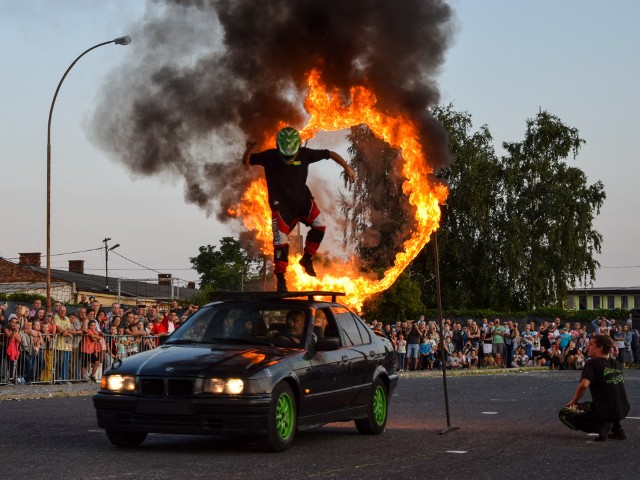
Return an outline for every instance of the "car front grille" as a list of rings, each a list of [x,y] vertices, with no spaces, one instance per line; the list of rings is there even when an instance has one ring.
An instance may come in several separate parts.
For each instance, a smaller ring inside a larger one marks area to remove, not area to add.
[[[151,378],[142,378],[140,382],[141,388],[141,394],[144,396],[158,396],[181,397],[191,396],[194,392],[194,381],[191,379],[173,379]]]
[[[168,380],[168,392],[169,396],[189,396],[193,394],[194,390],[193,380],[174,379]]]

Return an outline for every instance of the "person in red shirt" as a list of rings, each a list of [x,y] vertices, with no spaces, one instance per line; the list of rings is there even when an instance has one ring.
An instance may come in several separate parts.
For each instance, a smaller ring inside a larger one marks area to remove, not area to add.
[[[150,333],[155,336],[166,335],[168,334],[168,329],[166,323],[163,321],[164,319],[163,315],[159,314],[153,317],[153,322],[150,329]]]

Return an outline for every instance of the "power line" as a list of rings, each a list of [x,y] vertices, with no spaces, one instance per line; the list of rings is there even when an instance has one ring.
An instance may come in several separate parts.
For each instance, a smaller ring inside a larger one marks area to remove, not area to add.
[[[126,257],[115,251],[112,251],[112,253],[142,268],[139,269],[126,269],[122,268],[118,269],[111,269],[114,271],[139,271],[144,270],[151,271],[158,274],[165,273],[169,271],[197,271],[193,268],[172,268],[162,269],[163,271],[148,267]],[[104,247],[95,248],[75,251],[62,253],[50,254],[51,257],[60,256],[97,251],[102,251]],[[0,256],[0,258],[11,261],[19,261],[21,257],[4,257]],[[184,282],[185,284],[192,283],[192,281],[177,277],[173,277],[174,280]],[[94,269],[87,268],[86,271],[101,271],[103,268],[92,268]],[[154,281],[158,279],[149,279],[149,281]]]
[[[100,247],[96,248],[84,250],[69,252],[64,253],[50,254],[50,256],[61,256],[75,254],[80,253],[84,253],[94,251],[102,250],[103,247]],[[3,257],[7,260],[18,260],[21,258],[19,257]]]
[[[111,253],[113,253],[118,256],[147,270],[152,271],[158,274],[164,273],[159,271],[152,268],[147,267],[124,256],[114,251]]]
[[[143,271],[148,270],[147,268],[109,268],[109,271]],[[173,271],[197,271],[192,268],[162,268],[158,267],[162,272]],[[103,271],[105,268],[84,268],[84,271]]]

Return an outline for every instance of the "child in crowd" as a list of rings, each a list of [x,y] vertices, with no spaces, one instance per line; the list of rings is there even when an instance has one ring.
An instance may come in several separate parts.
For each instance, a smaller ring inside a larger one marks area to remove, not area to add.
[[[44,382],[49,382],[53,381],[53,347],[54,337],[51,332],[52,328],[52,323],[47,321],[41,325],[43,341],[43,351],[44,369],[41,375],[41,380]]]
[[[478,368],[478,364],[479,360],[477,353],[477,349],[475,348],[471,348],[473,349],[470,349],[467,355],[467,359],[466,360],[469,368],[472,369]]]
[[[427,369],[429,364],[429,355],[431,351],[431,345],[428,340],[428,338],[426,335],[422,337],[419,349],[420,357],[420,369],[423,370]]]
[[[526,367],[531,365],[529,357],[526,353],[525,349],[522,347],[518,347],[513,357],[512,361],[511,366],[515,368]]]
[[[397,370],[401,371],[404,370],[406,354],[407,344],[403,334],[400,334],[398,338],[397,355]]]
[[[492,354],[486,354],[485,352],[483,363],[483,368],[495,368],[496,365],[495,360]]]
[[[116,354],[118,359],[122,360],[128,356],[129,342],[128,338],[125,334],[125,329],[122,325],[117,328],[117,334],[113,340],[115,344],[116,348]]]
[[[41,332],[42,321],[34,319],[32,328],[34,339],[34,349],[35,351],[33,363],[33,381],[37,382],[41,380],[41,376],[44,369],[44,346],[45,340]]]

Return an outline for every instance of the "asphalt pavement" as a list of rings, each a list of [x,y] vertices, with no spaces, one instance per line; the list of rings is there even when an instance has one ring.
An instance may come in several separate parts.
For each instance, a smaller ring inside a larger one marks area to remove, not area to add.
[[[3,387],[0,392],[0,409],[0,449],[7,478],[123,479],[240,478],[277,479],[302,478],[367,479],[545,479],[563,477],[586,479],[637,478],[638,466],[637,457],[640,435],[640,370],[627,370],[625,382],[632,408],[628,419],[623,422],[629,438],[624,441],[595,442],[589,435],[569,430],[558,421],[557,412],[571,397],[579,380],[580,371],[533,371],[522,373],[448,376],[451,426],[458,429],[442,434],[447,427],[442,378],[438,375],[409,374],[403,376],[391,401],[387,430],[380,436],[359,435],[352,423],[333,424],[298,435],[292,448],[282,453],[264,453],[250,439],[165,435],[151,435],[139,449],[120,449],[112,446],[97,425],[89,391],[81,392],[82,386],[50,386],[57,391],[44,393],[44,398],[30,399],[20,396],[19,387]]]

